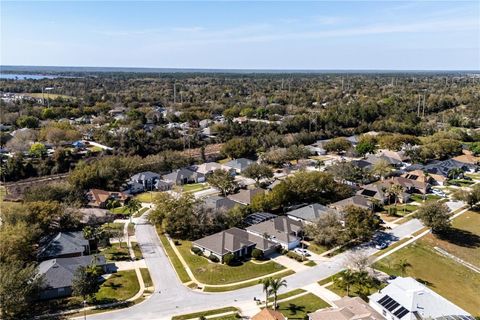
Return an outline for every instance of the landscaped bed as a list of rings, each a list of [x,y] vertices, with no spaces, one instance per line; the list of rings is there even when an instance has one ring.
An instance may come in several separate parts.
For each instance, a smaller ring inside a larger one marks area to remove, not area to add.
[[[99,291],[95,297],[98,303],[102,304],[125,300],[130,298],[138,292],[140,287],[138,281],[135,270],[129,270],[125,271],[120,271],[111,275],[101,286]]]
[[[374,267],[387,273],[399,276],[401,273],[397,267],[400,260],[404,259],[412,266],[406,269],[406,276],[413,277],[426,284],[433,290],[476,316],[480,316],[480,297],[477,290],[480,286],[480,278],[476,273],[455,261],[445,257],[436,252],[429,244],[428,240],[421,240],[402,249],[374,264]]]
[[[283,315],[289,319],[304,319],[307,314],[311,313],[323,308],[330,307],[329,304],[313,294],[309,293],[300,297],[280,303],[279,302],[277,311],[281,312]]]
[[[213,263],[204,257],[196,255],[191,252],[191,241],[179,241],[177,247],[179,251],[195,276],[197,280],[205,284],[215,285],[224,284],[228,284],[260,277],[283,270],[286,268],[272,261],[266,263],[258,264],[251,262],[244,262],[237,266],[229,266],[218,263]]]

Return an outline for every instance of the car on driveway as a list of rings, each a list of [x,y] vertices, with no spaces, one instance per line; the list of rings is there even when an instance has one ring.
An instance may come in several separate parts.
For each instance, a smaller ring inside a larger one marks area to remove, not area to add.
[[[448,196],[441,190],[436,189],[432,189],[432,194],[445,198]]]
[[[300,248],[296,248],[295,247],[294,252],[300,255],[306,256],[310,256],[311,255],[308,251],[308,250]]]
[[[375,244],[375,248],[379,250],[381,250],[386,248],[390,245],[386,242],[382,242]]]

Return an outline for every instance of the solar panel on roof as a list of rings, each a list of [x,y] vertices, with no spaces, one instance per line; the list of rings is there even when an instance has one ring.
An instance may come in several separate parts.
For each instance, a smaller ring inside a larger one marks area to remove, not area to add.
[[[389,297],[390,296],[386,295],[384,296],[379,300],[378,301],[379,304],[382,304],[385,300],[389,298]]]
[[[379,304],[382,305],[384,307],[389,304],[394,300],[388,296],[388,298],[381,303]]]
[[[401,319],[403,317],[408,313],[410,312],[405,308],[403,306],[397,310],[394,314],[397,318]]]
[[[400,304],[398,302],[394,301],[392,302],[394,303],[388,304],[390,305],[386,307],[387,310],[391,312],[397,308]]]

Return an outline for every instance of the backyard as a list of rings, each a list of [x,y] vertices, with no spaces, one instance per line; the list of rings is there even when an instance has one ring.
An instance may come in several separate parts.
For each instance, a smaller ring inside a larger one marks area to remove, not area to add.
[[[212,263],[204,257],[196,255],[191,252],[191,241],[179,241],[180,245],[177,245],[177,248],[195,276],[197,280],[205,284],[213,285],[228,284],[263,276],[286,269],[284,267],[272,261],[260,264],[249,261],[236,266],[229,266],[217,263]]]
[[[478,294],[478,289],[480,286],[480,279],[476,273],[451,259],[445,257],[436,252],[430,245],[429,240],[421,240],[416,243],[410,245],[396,252],[376,263],[374,267],[389,274],[400,276],[401,274],[397,265],[402,259],[406,260],[411,266],[406,269],[405,276],[410,276],[426,284],[433,290],[476,316],[480,316],[480,298]]]
[[[283,315],[289,319],[305,319],[305,316],[309,313],[311,313],[323,308],[330,307],[330,305],[315,295],[310,293],[300,297],[280,303],[279,302],[277,311],[281,312]]]

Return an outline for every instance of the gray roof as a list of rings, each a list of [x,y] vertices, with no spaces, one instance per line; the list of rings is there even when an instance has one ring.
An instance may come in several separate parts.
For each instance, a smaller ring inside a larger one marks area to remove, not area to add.
[[[270,239],[275,239],[280,242],[286,243],[287,244],[295,241],[299,239],[295,234],[302,230],[303,230],[303,223],[299,221],[294,220],[285,216],[278,216],[278,217],[247,227],[247,231],[251,232],[263,237],[263,235],[268,235]]]
[[[160,175],[157,173],[149,171],[145,171],[147,172],[141,172],[134,175],[131,178],[132,181],[137,181],[135,182],[144,181],[148,181],[158,179],[160,178]]]
[[[228,198],[226,198],[221,196],[213,195],[214,196],[210,196],[203,198],[205,207],[209,208],[210,209],[223,209],[227,210],[231,209],[237,205],[238,205],[238,203]]]
[[[246,169],[248,167],[254,163],[254,161],[244,158],[238,158],[240,159],[235,159],[225,163],[225,166],[227,166],[241,171]]]
[[[339,209],[337,210],[341,210],[346,207],[350,205],[358,206],[359,207],[369,209],[370,207],[370,202],[364,197],[360,195],[355,195],[355,196],[347,198],[337,202],[330,204],[330,206]]]
[[[326,214],[330,212],[331,213],[336,213],[335,209],[329,208],[327,207],[318,203],[315,203],[310,205],[299,208],[298,209],[287,212],[286,215],[292,216],[306,221],[313,222],[317,221],[321,216]]]
[[[177,182],[181,181],[185,178],[189,179],[189,180],[195,177],[203,177],[204,175],[200,173],[198,173],[186,168],[182,168],[174,171],[171,173],[163,176],[163,179],[169,181]]]
[[[256,243],[250,240],[247,232],[236,227],[202,238],[193,242],[193,244],[206,249],[215,253],[222,256],[228,253],[232,253],[238,251],[244,247],[248,247],[256,245]]]
[[[102,255],[89,255],[85,256],[66,258],[60,258],[47,260],[40,263],[38,267],[38,275],[43,275],[45,280],[44,284],[46,288],[59,288],[71,286],[75,272],[79,267],[91,265],[95,262],[96,265],[101,266],[106,265],[105,257]]]
[[[240,190],[238,193],[230,195],[227,197],[230,199],[241,204],[247,205],[251,204],[252,201],[255,196],[262,194],[266,191],[260,188],[255,188],[257,189],[252,189]]]
[[[82,230],[75,232],[60,232],[52,239],[45,245],[41,248],[38,257],[41,259],[45,259],[52,258],[64,255],[76,254],[80,254],[84,252],[86,247],[90,243],[84,238]]]

